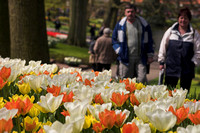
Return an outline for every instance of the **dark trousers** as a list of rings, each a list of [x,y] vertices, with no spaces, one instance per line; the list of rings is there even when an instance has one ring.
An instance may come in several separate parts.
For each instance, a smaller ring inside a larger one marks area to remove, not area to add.
[[[96,68],[96,63],[92,63],[91,65],[93,70],[96,71],[97,71]]]
[[[180,81],[180,87],[184,88],[182,89],[187,89],[188,90],[188,94],[191,86],[192,79],[191,76],[181,76]],[[176,88],[176,86],[178,82],[179,78],[177,77],[170,76],[166,76],[165,79],[165,85],[167,85],[169,87]]]
[[[103,69],[106,70],[110,70],[111,66],[111,64],[105,64],[97,63],[96,70],[98,71],[102,71]]]

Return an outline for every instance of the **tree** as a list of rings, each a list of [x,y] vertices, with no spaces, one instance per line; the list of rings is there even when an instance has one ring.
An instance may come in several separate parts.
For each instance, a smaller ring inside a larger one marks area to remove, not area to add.
[[[143,11],[145,19],[152,25],[157,26],[163,26],[163,25],[165,22],[164,7],[160,2],[160,0],[144,0],[143,3]]]
[[[70,0],[70,22],[69,31],[68,40],[68,44],[82,47],[86,46],[86,35],[87,17],[87,10],[88,0]]]
[[[104,23],[106,27],[111,27],[109,28],[114,29],[115,26],[117,21],[118,9],[119,8],[121,3],[120,4],[120,0],[109,0],[109,3],[107,5],[107,9],[105,14]]]
[[[1,12],[0,18],[1,22],[0,20],[0,28],[1,26],[0,35],[0,56],[5,57],[3,58],[8,57],[10,57],[10,39],[9,24],[8,5],[8,1],[6,0],[1,0],[0,3],[0,14]]]
[[[10,29],[11,49],[11,58],[18,58],[25,59],[27,62],[31,60],[40,60],[44,63],[48,63],[49,61],[49,53],[47,40],[46,27],[45,19],[44,4],[44,0],[9,0],[9,7],[10,25]]]

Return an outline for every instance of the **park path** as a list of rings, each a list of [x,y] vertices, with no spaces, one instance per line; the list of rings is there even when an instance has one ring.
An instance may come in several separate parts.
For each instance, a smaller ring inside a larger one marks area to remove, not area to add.
[[[150,72],[151,73],[147,74],[147,80],[149,81],[153,80],[158,77],[159,77],[159,63],[157,61],[157,53],[155,53],[154,60],[156,60],[152,63],[151,63],[150,68]],[[76,68],[82,68],[83,71],[91,71],[92,69],[86,65],[81,65]],[[112,77],[116,77],[116,71],[117,65],[112,65],[111,67],[112,73]],[[70,67],[73,67],[68,65],[67,64],[57,63],[56,63],[58,65],[59,69]],[[53,31],[56,29],[51,28],[47,28],[47,31]],[[161,36],[156,38],[157,39],[156,42],[159,43],[161,38]],[[90,43],[88,42],[90,42],[89,37],[86,40],[86,42]],[[63,31],[60,32],[67,34],[67,32]],[[161,35],[163,34],[159,32],[159,35]],[[156,46],[156,49],[158,49],[158,46]],[[158,36],[158,34],[155,35]]]

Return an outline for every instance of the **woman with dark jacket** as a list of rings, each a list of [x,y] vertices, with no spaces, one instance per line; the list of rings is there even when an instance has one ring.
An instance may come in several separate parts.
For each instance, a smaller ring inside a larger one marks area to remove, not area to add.
[[[184,89],[190,89],[192,78],[194,78],[195,74],[195,65],[199,65],[200,61],[200,36],[198,32],[194,30],[190,23],[192,16],[190,10],[187,8],[182,8],[184,9],[180,9],[178,16],[178,22],[174,23],[165,33],[163,37],[161,42],[158,56],[158,60],[160,63],[160,70],[164,69],[164,65],[166,65],[165,78],[165,84],[170,87],[175,88],[177,84],[179,79],[180,79],[180,86]]]

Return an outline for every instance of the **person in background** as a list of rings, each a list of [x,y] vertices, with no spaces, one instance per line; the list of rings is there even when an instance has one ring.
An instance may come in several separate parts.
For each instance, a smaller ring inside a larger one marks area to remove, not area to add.
[[[96,37],[92,40],[91,40],[88,53],[90,54],[89,58],[89,62],[91,65],[93,70],[96,71],[96,56],[94,52],[94,47],[96,40],[98,37]]]
[[[99,33],[98,37],[99,35],[99,37],[103,35],[103,31],[105,27],[105,26],[104,22],[100,28]]]
[[[147,76],[146,78],[147,70],[147,65],[148,65],[153,62],[154,51],[153,48],[153,42],[151,28],[150,26],[145,19],[137,15],[136,14],[136,9],[135,5],[131,4],[127,4],[125,7],[125,17],[120,20],[116,25],[113,32],[112,39],[113,47],[118,56],[119,66],[119,78],[123,79],[124,78],[132,78],[136,77],[138,82],[143,82],[141,83],[147,84]]]
[[[89,39],[94,40],[95,36],[96,26],[94,23],[92,26],[91,24],[90,32],[91,38]]]
[[[97,39],[94,47],[94,53],[95,53],[97,57],[95,58],[97,58],[96,63],[97,61],[97,69],[95,70],[99,71],[106,70],[110,70],[111,66],[111,62],[112,63],[115,61],[116,57],[116,55],[114,49],[112,47],[112,38],[110,36],[111,31],[110,28],[105,28],[103,32],[103,35]]]
[[[55,31],[58,32],[60,31],[61,23],[59,19],[60,18],[56,18],[55,22],[54,20],[55,27]]]
[[[159,68],[160,70],[164,69],[165,64],[166,65],[165,78],[165,84],[169,87],[175,88],[177,84],[179,79],[180,79],[180,86],[184,89],[188,89],[188,91],[190,90],[191,82],[195,75],[195,65],[199,65],[200,61],[200,36],[198,32],[194,29],[190,23],[192,18],[191,11],[187,8],[181,8],[178,14],[178,21],[171,26],[164,34],[164,35],[161,41],[158,57],[158,61],[160,64]]]

